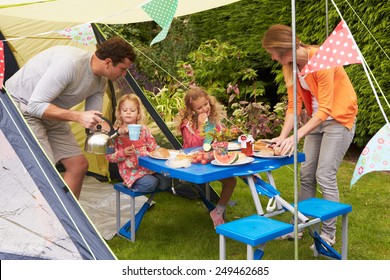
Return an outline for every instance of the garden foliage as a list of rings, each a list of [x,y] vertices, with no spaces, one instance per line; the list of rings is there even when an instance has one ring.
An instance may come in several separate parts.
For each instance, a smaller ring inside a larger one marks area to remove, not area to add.
[[[144,54],[139,56],[136,74],[143,79],[140,84],[151,92],[157,93],[161,89],[167,90],[171,93],[156,95],[156,99],[175,95],[179,88],[184,91],[192,81],[204,87],[218,98],[227,108],[232,119],[237,122],[245,121],[252,130],[257,119],[260,127],[255,128],[260,135],[269,135],[269,129],[274,133],[278,133],[283,112],[286,93],[280,66],[269,57],[261,46],[262,35],[270,25],[278,23],[291,25],[291,0],[241,0],[231,5],[175,19],[166,39],[150,48],[149,43],[160,30],[158,26],[152,22],[118,26],[118,30]],[[375,86],[388,117],[390,113],[384,100],[390,97],[390,82],[388,78],[390,66],[388,31],[388,23],[390,19],[390,7],[386,1],[378,0],[334,0],[347,24],[372,72]],[[359,111],[354,142],[360,147],[364,146],[385,123],[374,94],[361,64],[345,67],[352,81],[358,96]],[[302,41],[307,44],[322,44],[341,19],[331,2],[328,3],[328,27],[326,23],[326,15],[325,0],[296,1],[296,31]],[[188,76],[188,64],[192,69],[192,77]],[[260,124],[264,117],[268,128]],[[171,106],[181,106],[176,101]],[[159,99],[158,103],[169,103]],[[383,92],[382,97],[378,85]]]

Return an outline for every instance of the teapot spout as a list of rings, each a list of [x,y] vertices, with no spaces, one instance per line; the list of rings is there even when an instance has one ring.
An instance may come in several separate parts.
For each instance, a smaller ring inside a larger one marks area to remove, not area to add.
[[[109,136],[110,141],[111,140],[119,136],[119,132],[117,131],[115,131],[115,133]]]

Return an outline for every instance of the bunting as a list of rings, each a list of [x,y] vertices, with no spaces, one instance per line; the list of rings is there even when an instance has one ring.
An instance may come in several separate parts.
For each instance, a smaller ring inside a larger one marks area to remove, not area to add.
[[[360,156],[356,165],[350,185],[352,186],[364,175],[370,172],[377,171],[390,171],[390,126],[386,123],[374,136],[368,143],[362,152]]]
[[[152,45],[165,39],[167,35],[178,5],[178,0],[153,0],[141,6],[144,11],[163,29],[152,41],[149,45]]]
[[[321,70],[333,68],[334,67],[347,65],[352,64],[358,64],[362,63],[360,53],[351,33],[346,23],[342,20],[331,34],[310,59],[300,73],[300,75],[305,75],[305,74]]]
[[[5,65],[4,50],[4,46],[3,41],[0,41],[0,89],[2,89],[3,85],[5,69]]]
[[[59,34],[78,42],[86,46],[96,45],[97,43],[91,24],[87,23],[80,25],[69,28],[63,29],[65,30],[58,31]]]

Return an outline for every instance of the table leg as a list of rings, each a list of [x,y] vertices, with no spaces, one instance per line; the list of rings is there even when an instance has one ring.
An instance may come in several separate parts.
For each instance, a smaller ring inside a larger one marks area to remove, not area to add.
[[[344,214],[343,216],[342,214],[342,260],[346,260],[347,259],[348,241],[348,214]]]
[[[281,210],[282,208],[282,207],[281,203],[273,198],[274,199],[270,199],[270,201],[268,205],[267,206],[267,211],[270,212],[277,210]],[[272,174],[271,171],[267,171],[266,173],[268,180],[269,184],[273,186],[277,190],[276,185]]]
[[[257,192],[254,182],[253,177],[252,175],[247,175],[249,176],[246,176],[249,188],[250,188],[252,196],[257,212],[259,215],[263,215],[264,213],[263,209],[262,208],[258,193]]]
[[[218,259],[222,260],[226,260],[226,240],[225,235],[224,237],[221,233],[219,236],[220,253],[220,258]]]
[[[209,183],[206,183],[205,189],[206,191],[206,198],[209,202],[210,200],[210,187]]]

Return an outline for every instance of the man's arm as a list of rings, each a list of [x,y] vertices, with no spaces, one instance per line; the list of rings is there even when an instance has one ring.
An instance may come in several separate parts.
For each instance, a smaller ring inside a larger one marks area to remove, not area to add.
[[[94,128],[101,120],[100,116],[102,115],[101,112],[93,110],[83,112],[70,110],[62,108],[52,104],[49,104],[43,114],[41,118],[47,119],[65,121],[71,121],[79,123],[85,128]]]

